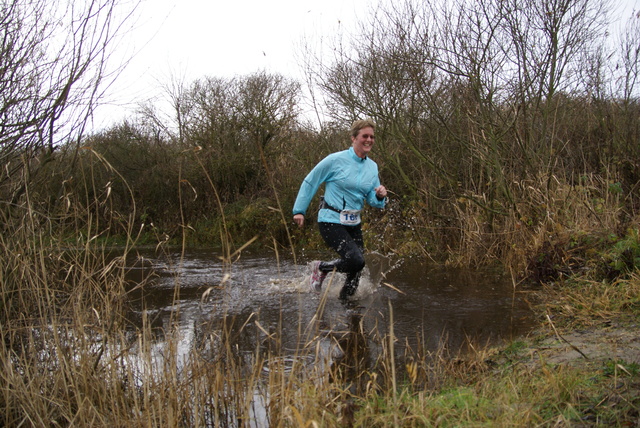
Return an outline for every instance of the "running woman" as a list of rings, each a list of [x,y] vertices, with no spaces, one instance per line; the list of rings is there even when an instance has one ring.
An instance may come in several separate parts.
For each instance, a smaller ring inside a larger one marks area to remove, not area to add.
[[[364,248],[361,226],[361,214],[365,200],[371,207],[384,208],[387,200],[387,190],[380,182],[377,164],[368,157],[375,141],[375,123],[370,120],[359,120],[353,123],[351,130],[351,148],[330,154],[318,163],[305,178],[300,188],[292,211],[294,221],[299,227],[303,227],[307,210],[311,201],[321,185],[325,183],[325,192],[321,200],[318,216],[318,224],[320,233],[327,245],[337,252],[340,258],[332,261],[315,261],[311,263],[311,288],[319,292],[323,282],[329,272],[335,271],[345,273],[346,279],[340,293],[340,299],[346,301],[356,293],[362,271],[365,265]]]

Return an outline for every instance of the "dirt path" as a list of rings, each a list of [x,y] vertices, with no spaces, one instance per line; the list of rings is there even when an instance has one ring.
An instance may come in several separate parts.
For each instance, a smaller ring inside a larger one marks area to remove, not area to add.
[[[609,360],[640,364],[640,325],[622,327],[613,325],[604,327],[565,333],[557,333],[553,336],[549,337],[531,348],[534,355],[534,361],[556,364],[571,363],[580,360],[586,361]]]

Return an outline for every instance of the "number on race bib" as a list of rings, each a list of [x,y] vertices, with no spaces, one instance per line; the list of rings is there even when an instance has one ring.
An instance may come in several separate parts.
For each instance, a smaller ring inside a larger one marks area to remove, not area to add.
[[[358,210],[343,210],[340,214],[341,224],[346,225],[357,225],[361,222],[360,215],[360,211]]]

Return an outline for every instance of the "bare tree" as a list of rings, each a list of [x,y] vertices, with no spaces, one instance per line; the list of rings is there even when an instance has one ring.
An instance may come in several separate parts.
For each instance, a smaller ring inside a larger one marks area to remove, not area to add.
[[[241,119],[243,127],[253,138],[263,151],[269,142],[287,132],[292,130],[298,116],[298,102],[300,91],[300,84],[279,74],[268,74],[264,72],[258,72],[236,82],[236,92],[237,100],[235,104],[237,114]]]
[[[639,95],[640,81],[640,11],[634,10],[625,27],[619,39],[618,59],[615,63],[614,75],[616,76],[616,86],[613,91],[626,103],[629,103],[634,97],[637,99]]]
[[[459,179],[455,164],[444,166],[448,159],[480,159],[489,174],[488,181],[508,183],[503,176],[509,170],[525,177],[543,165],[554,166],[553,154],[558,155],[553,129],[556,94],[585,94],[587,83],[580,79],[584,58],[591,58],[601,46],[606,34],[609,0],[533,0],[529,1],[457,0],[446,2],[408,0],[377,10],[368,16],[356,35],[334,46],[336,60],[330,64],[318,64],[313,71],[316,84],[324,90],[334,117],[345,122],[359,116],[371,116],[384,123],[386,129],[395,128],[394,136],[420,160],[446,180],[454,182]],[[420,136],[418,131],[435,127],[441,128],[439,148],[425,142],[426,133]],[[514,138],[505,138],[516,129],[520,130]],[[406,163],[394,162],[398,168],[407,168]],[[445,153],[441,146],[452,148]],[[503,191],[510,198],[505,184]]]
[[[3,187],[3,198],[15,202],[24,191],[26,185],[42,164],[46,162],[60,144],[80,137],[107,83],[116,76],[110,72],[107,63],[117,38],[135,8],[123,11],[119,9],[120,0],[89,0],[79,1],[51,0],[0,0],[0,27],[2,34],[0,41],[0,165],[2,169],[0,183]]]
[[[188,125],[187,119],[191,116],[190,113],[194,99],[189,95],[190,88],[184,76],[176,73],[170,75],[167,83],[160,82],[161,93],[158,95],[140,103],[138,108],[137,115],[140,122],[146,127],[158,136],[169,140],[182,146],[186,144],[185,139],[185,135]]]
[[[260,175],[262,169],[260,155],[269,154],[269,149],[279,150],[278,143],[287,144],[289,134],[297,125],[300,90],[299,83],[280,75],[258,72],[233,78],[205,77],[188,84],[178,79],[173,79],[170,85],[165,86],[166,96],[171,107],[169,119],[161,109],[156,109],[151,104],[143,108],[142,118],[153,128],[184,148],[200,148],[199,156],[206,160],[208,172],[224,198],[230,198],[261,185]],[[172,122],[171,128],[165,125]]]

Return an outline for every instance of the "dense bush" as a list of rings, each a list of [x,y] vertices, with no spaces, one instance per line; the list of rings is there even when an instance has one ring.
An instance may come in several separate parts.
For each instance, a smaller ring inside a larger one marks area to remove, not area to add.
[[[274,239],[285,246],[318,238],[313,232],[292,230],[290,210],[303,177],[324,155],[349,146],[347,130],[352,119],[369,116],[378,122],[373,158],[378,162],[383,182],[391,191],[391,202],[386,213],[368,212],[365,227],[372,247],[387,252],[420,255],[455,264],[505,263],[518,271],[540,278],[556,278],[569,262],[565,243],[587,237],[614,234],[622,239],[638,217],[640,170],[640,128],[633,48],[639,40],[639,20],[634,15],[611,55],[619,64],[614,68],[598,60],[605,50],[606,3],[574,0],[549,13],[551,4],[534,2],[529,10],[511,2],[490,2],[477,9],[473,2],[455,2],[444,8],[435,2],[405,3],[370,16],[358,34],[348,35],[336,45],[334,61],[309,62],[309,79],[324,96],[330,120],[314,129],[300,117],[301,85],[291,79],[262,72],[231,78],[206,77],[174,87],[168,121],[153,105],[142,109],[139,115],[104,131],[58,147],[40,170],[48,172],[29,192],[41,213],[67,214],[70,206],[79,211],[76,221],[62,215],[57,223],[74,230],[85,221],[86,236],[119,236],[132,229],[153,235],[215,247],[228,240],[240,245],[253,236],[270,245]]]

